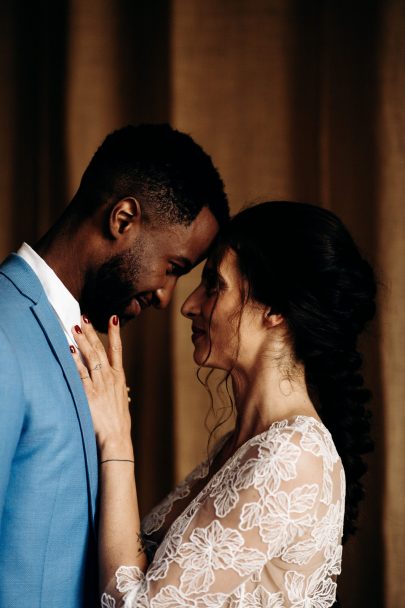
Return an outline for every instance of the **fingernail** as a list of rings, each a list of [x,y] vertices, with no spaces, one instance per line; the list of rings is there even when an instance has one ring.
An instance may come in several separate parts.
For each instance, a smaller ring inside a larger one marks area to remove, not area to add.
[[[82,331],[79,325],[75,325],[74,330],[75,328],[75,330],[78,334],[82,334]]]
[[[83,315],[82,314],[83,319],[86,324],[89,324],[90,322],[87,316]]]
[[[115,326],[119,325],[118,324],[118,322],[119,320],[117,315],[114,315],[112,321]]]
[[[70,345],[70,351],[71,353],[75,353],[76,351],[75,347],[72,345]]]

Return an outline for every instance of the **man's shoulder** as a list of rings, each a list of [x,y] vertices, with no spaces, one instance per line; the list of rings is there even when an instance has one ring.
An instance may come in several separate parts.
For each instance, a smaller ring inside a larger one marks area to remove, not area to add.
[[[9,277],[1,272],[1,265],[0,267],[0,324],[6,327],[10,318],[21,318],[22,311],[27,311],[32,303],[18,288]]]
[[[0,265],[0,310],[3,312],[10,309],[10,305],[19,307],[28,308],[34,303],[38,302],[44,295],[44,292],[38,277],[26,261],[17,254],[11,253]]]
[[[19,254],[11,253],[0,265],[0,276],[1,280],[0,287],[0,296],[2,297],[4,291],[4,296],[19,298],[24,297],[35,303],[44,296],[44,291],[38,276],[28,263]]]
[[[12,344],[21,343],[23,334],[37,323],[31,309],[33,304],[32,300],[26,296],[10,278],[4,272],[3,274],[1,265],[0,268],[0,338],[3,342],[7,340]],[[7,345],[3,345],[5,349]]]

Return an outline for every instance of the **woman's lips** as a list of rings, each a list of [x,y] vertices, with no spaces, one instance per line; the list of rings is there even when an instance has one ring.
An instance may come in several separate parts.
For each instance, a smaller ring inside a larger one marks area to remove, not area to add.
[[[204,330],[197,328],[193,327],[192,330],[192,341],[194,342],[198,340],[200,338],[205,335],[206,332]]]

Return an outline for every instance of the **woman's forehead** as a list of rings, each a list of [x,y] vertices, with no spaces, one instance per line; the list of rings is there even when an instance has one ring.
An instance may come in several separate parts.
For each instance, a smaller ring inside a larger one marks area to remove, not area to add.
[[[210,268],[215,268],[219,271],[225,268],[237,268],[237,255],[235,251],[229,247],[224,247],[222,246],[212,251],[208,258],[206,262],[206,266]]]
[[[229,247],[220,251],[214,251],[207,260],[204,269],[206,272],[212,273],[214,272],[230,284],[237,284],[241,287],[242,277],[239,268],[237,255],[235,251]]]

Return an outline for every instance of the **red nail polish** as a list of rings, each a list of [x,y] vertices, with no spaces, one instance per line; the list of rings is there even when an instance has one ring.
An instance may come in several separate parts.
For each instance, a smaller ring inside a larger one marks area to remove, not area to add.
[[[74,330],[75,328],[75,330],[78,334],[82,334],[82,331],[79,325],[75,325]]]
[[[112,321],[115,326],[119,325],[118,324],[118,322],[119,320],[117,315],[114,315]]]
[[[87,316],[83,315],[83,319],[86,324],[89,324],[90,322]]]
[[[71,353],[75,353],[76,351],[75,347],[72,345],[70,345],[70,351]]]

